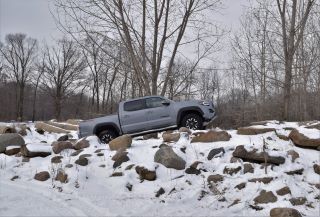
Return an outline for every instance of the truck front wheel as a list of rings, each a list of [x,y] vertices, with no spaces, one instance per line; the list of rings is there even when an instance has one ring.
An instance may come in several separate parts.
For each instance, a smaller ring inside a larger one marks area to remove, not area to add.
[[[203,127],[203,122],[202,118],[199,115],[192,113],[184,116],[181,123],[183,127],[186,127],[193,130],[201,130]]]
[[[116,131],[115,133],[113,130],[105,130],[101,132],[100,133],[98,136],[101,142],[107,144],[113,139],[117,137]]]

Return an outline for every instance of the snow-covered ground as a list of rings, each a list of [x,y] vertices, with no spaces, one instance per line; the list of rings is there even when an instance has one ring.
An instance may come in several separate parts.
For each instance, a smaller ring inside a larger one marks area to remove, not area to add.
[[[29,162],[22,162],[22,157],[8,156],[0,153],[0,216],[268,216],[271,208],[276,207],[291,207],[297,209],[305,216],[319,216],[320,208],[320,190],[314,186],[320,183],[320,176],[314,172],[313,165],[320,164],[320,152],[316,150],[298,148],[290,141],[280,140],[274,131],[254,136],[238,135],[236,130],[227,131],[232,137],[230,141],[224,142],[200,143],[191,143],[187,135],[183,134],[178,142],[170,144],[175,152],[186,161],[186,168],[196,161],[203,162],[197,167],[203,169],[200,175],[186,174],[184,170],[169,169],[160,164],[154,162],[155,153],[163,141],[160,133],[158,139],[143,140],[139,137],[134,138],[132,145],[127,151],[130,161],[123,163],[120,168],[113,169],[114,162],[111,158],[116,152],[109,149],[108,145],[100,144],[96,137],[89,137],[90,147],[85,149],[77,156],[69,156],[74,150],[65,150],[59,154],[53,154],[44,158],[39,157],[31,158]],[[243,167],[244,162],[230,163],[234,149],[239,145],[244,145],[247,150],[257,149],[262,152],[263,140],[267,141],[268,153],[272,155],[286,157],[285,163],[279,166],[268,167],[267,175],[260,164],[252,164],[255,172],[243,174],[243,170],[233,175],[224,174],[223,171],[226,166],[234,168],[239,166]],[[296,128],[310,138],[320,138],[320,131],[316,129],[307,129],[297,123],[285,123],[279,124],[275,121],[271,122],[266,125],[258,127],[271,127],[277,129],[277,133],[286,136],[291,132],[283,128],[289,127]],[[38,144],[43,141],[50,144],[64,134],[48,134],[40,135],[35,130],[33,124],[28,124],[31,129],[24,138],[27,144]],[[264,209],[258,211],[250,207],[261,190],[272,191],[277,197],[277,202],[257,205]],[[141,181],[134,168],[125,170],[131,164],[142,166],[152,170],[156,170],[157,177],[155,181]],[[209,189],[207,177],[214,174],[220,174],[224,176],[223,182],[217,183],[215,192]],[[64,184],[54,180],[53,174],[59,169],[63,169],[68,176],[68,182]],[[226,153],[222,156],[208,160],[207,156],[211,149],[223,147]],[[41,171],[47,171],[51,173],[51,178],[45,182],[41,182],[34,179],[34,175]],[[80,166],[74,163],[81,154],[90,154],[88,166]],[[304,205],[294,206],[288,200],[293,197],[306,197],[307,201]],[[261,182],[247,182],[250,178],[274,177],[268,185]],[[286,186],[290,187],[291,195],[280,196],[276,194],[277,190]],[[294,163],[291,158],[287,153],[288,149],[296,151],[300,156]],[[304,168],[303,175],[288,175],[284,172]],[[62,163],[57,164],[51,163],[51,157],[63,155]],[[156,192],[162,187],[166,192],[159,197],[155,197]],[[245,188],[239,190],[234,187],[243,182],[247,183]],[[110,177],[114,172],[122,172],[124,176]],[[77,140],[77,131],[70,134]],[[128,191],[127,184],[132,185],[132,191]],[[97,156],[98,148],[104,156]],[[74,164],[71,168],[64,167],[68,164]],[[185,154],[180,150],[186,146]],[[231,205],[235,200],[239,201],[235,205]],[[11,181],[14,176],[19,177]]]

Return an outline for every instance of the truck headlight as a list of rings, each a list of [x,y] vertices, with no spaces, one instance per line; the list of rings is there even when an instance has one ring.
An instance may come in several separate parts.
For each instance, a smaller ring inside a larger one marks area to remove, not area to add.
[[[201,105],[206,106],[210,106],[210,102],[206,101],[202,101],[198,103]]]

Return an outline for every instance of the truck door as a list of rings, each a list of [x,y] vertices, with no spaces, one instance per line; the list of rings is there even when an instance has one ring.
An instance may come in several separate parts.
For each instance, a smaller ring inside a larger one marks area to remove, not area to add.
[[[176,120],[174,117],[175,114],[173,106],[173,102],[169,101],[164,98],[160,97],[149,97],[151,98],[146,98],[146,105],[147,109],[145,110],[147,117],[147,125],[151,127],[151,129],[156,129],[170,127],[174,125]]]
[[[121,111],[119,111],[119,116],[122,129],[123,133],[134,133],[143,131],[148,129],[146,124],[147,120],[146,111],[146,103],[145,99],[140,99],[131,101],[124,102],[122,109],[120,106]]]

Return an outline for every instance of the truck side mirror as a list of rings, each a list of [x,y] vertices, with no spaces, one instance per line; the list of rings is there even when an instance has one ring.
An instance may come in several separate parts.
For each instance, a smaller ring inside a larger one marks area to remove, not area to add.
[[[162,105],[169,106],[170,105],[170,101],[166,100],[164,100],[163,102],[162,100]]]

